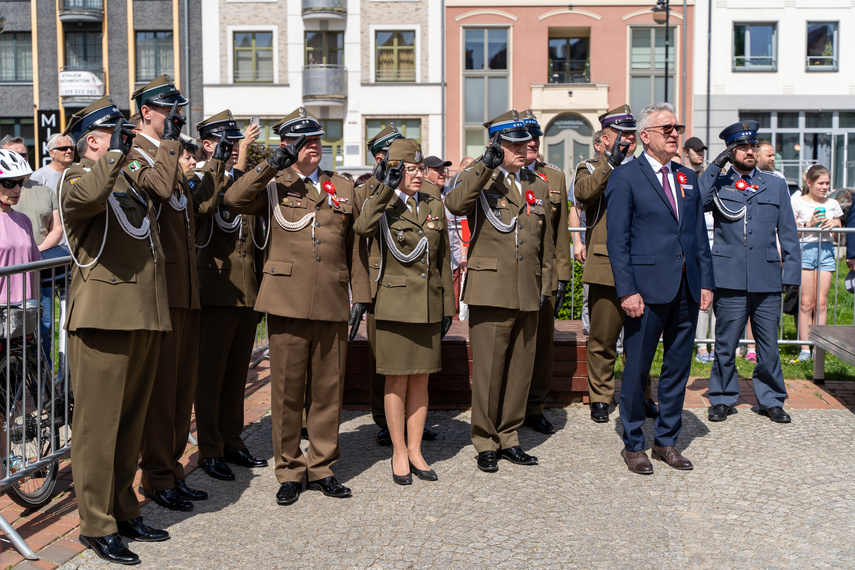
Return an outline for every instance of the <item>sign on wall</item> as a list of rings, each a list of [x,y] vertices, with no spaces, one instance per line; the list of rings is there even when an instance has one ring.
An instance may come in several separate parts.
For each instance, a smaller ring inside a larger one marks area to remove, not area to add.
[[[39,166],[44,166],[51,161],[47,147],[47,141],[54,133],[61,132],[60,125],[60,114],[58,110],[40,110],[37,111],[37,147],[36,152],[38,156]]]
[[[100,97],[104,95],[104,84],[93,72],[87,71],[63,71],[59,73],[59,95],[62,97]]]

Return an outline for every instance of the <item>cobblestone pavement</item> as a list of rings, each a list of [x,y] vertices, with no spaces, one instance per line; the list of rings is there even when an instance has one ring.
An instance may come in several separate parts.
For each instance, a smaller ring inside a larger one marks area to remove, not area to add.
[[[281,508],[273,499],[278,486],[271,468],[252,471],[236,467],[237,481],[218,482],[196,469],[187,482],[212,494],[191,513],[172,513],[149,503],[142,508],[147,523],[168,528],[173,538],[167,543],[131,544],[147,568],[481,568],[609,568],[838,568],[855,566],[855,461],[852,454],[855,417],[850,409],[789,409],[794,423],[778,426],[744,406],[724,423],[709,424],[704,408],[686,408],[679,448],[695,463],[695,470],[681,473],[655,460],[653,476],[629,474],[620,458],[619,420],[613,411],[609,424],[594,424],[585,405],[547,410],[547,417],[561,429],[552,437],[521,430],[521,445],[540,458],[540,466],[524,467],[500,461],[500,472],[488,475],[476,470],[467,411],[432,412],[428,418],[441,437],[424,445],[425,456],[439,475],[438,483],[415,480],[410,488],[393,485],[390,474],[391,450],[374,444],[376,430],[367,411],[345,411],[341,428],[342,457],[336,469],[339,480],[354,489],[352,499],[329,499],[317,491],[305,491],[295,505]],[[254,452],[271,458],[270,417],[265,415],[248,429],[247,443]],[[65,569],[109,567],[88,550],[61,566]],[[650,442],[652,422],[644,427]]]

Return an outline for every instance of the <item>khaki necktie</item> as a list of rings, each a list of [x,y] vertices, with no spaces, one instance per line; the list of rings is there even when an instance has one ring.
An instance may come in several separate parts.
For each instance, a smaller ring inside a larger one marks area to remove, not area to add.
[[[417,209],[417,203],[414,197],[409,197],[407,200],[407,205],[410,210],[416,218],[418,216]]]
[[[309,192],[310,197],[316,200],[319,198],[319,193],[313,181],[310,177],[305,177],[304,181]]]
[[[521,195],[516,183],[516,178],[515,173],[509,173],[507,176],[508,185],[512,193],[516,198],[516,201],[519,205],[521,202]]]

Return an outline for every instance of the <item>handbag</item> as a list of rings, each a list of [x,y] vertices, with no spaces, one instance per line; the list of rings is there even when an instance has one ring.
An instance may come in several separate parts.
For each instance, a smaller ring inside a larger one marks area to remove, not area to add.
[[[786,314],[796,316],[799,311],[799,286],[795,285],[791,285],[787,287],[783,300],[783,312]]]

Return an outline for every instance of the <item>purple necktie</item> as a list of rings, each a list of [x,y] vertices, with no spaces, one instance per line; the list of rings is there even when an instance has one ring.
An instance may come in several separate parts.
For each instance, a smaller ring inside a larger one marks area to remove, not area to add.
[[[663,188],[666,195],[674,213],[676,218],[679,220],[675,199],[672,193],[668,173],[670,172],[667,165],[661,168],[659,172],[663,174]]]

